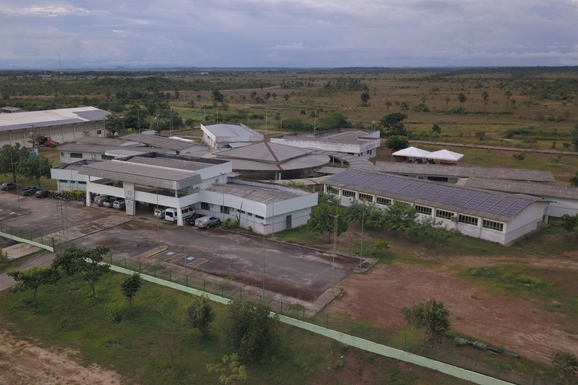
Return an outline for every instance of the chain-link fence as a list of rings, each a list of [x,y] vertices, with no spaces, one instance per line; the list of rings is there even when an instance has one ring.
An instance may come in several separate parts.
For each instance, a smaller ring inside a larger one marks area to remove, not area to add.
[[[0,222],[0,233],[1,233],[9,238],[26,243],[41,247],[49,251],[53,251],[56,241],[53,237],[47,236],[28,230],[6,224]]]

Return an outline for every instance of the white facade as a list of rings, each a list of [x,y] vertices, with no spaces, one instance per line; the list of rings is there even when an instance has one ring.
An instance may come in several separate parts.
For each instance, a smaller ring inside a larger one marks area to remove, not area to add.
[[[359,157],[368,158],[374,158],[377,154],[376,150],[380,145],[380,131],[366,131],[347,129],[339,129],[317,135],[309,134],[292,134],[274,138],[271,138],[271,142],[295,147],[312,149],[313,148],[325,151],[329,151],[345,153]]]
[[[82,190],[86,190],[87,176],[78,174],[78,169],[73,169],[51,168],[51,179],[55,179],[57,182],[57,190],[59,191]]]
[[[19,143],[26,147],[32,147],[32,143],[29,143],[31,136],[38,135],[49,137],[54,141],[61,143],[77,140],[87,133],[93,136],[106,136],[105,123],[108,112],[91,107],[40,111],[24,112],[13,114],[0,114],[0,146],[7,144],[13,145]]]
[[[454,229],[458,230],[461,234],[494,242],[504,245],[508,245],[530,233],[537,230],[540,223],[547,223],[548,208],[549,202],[543,201],[535,201],[508,222],[503,222],[457,211],[448,211],[444,209],[439,209],[432,205],[415,204],[407,200],[402,201],[411,204],[418,212],[418,220],[432,218],[442,226],[449,230]],[[396,201],[385,196],[379,196],[361,191],[353,191],[348,188],[347,192],[353,192],[354,196],[343,196],[343,190],[337,190],[340,205],[348,207],[355,202],[361,202],[360,193],[368,201],[376,204],[377,208],[386,209],[388,205],[377,203],[378,197],[392,202]],[[427,209],[431,209],[431,214],[423,214]],[[324,192],[331,192],[326,184]]]
[[[242,124],[223,124],[205,125],[201,124],[201,129],[203,132],[203,141],[210,147],[214,148],[233,147],[237,144],[243,143],[247,145],[260,142],[264,140],[264,136]]]

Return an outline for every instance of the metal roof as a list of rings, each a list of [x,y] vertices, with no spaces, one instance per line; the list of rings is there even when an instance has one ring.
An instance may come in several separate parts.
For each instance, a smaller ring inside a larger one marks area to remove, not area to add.
[[[378,131],[367,131],[342,128],[315,134],[317,135],[310,134],[294,133],[281,136],[272,139],[282,139],[286,141],[295,141],[299,142],[302,141],[337,144],[353,144],[355,143],[360,144],[372,141],[379,140],[379,136],[375,137],[371,137],[370,135],[374,134]]]
[[[293,193],[287,190],[286,188],[282,190],[278,189],[263,183],[258,185],[257,184],[249,185],[233,183],[228,183],[226,184],[212,184],[204,190],[208,191],[222,193],[239,197],[264,204],[268,204],[294,198],[303,195],[301,194]]]
[[[291,146],[265,142],[261,142],[242,147],[225,150],[215,154],[218,157],[233,159],[243,159],[262,162],[267,162],[280,164],[289,160],[311,154],[312,150],[303,149]]]
[[[216,137],[223,137],[246,136],[256,136],[261,138],[257,140],[263,140],[263,135],[257,132],[242,124],[229,124],[217,123],[219,124],[205,125],[202,126]]]
[[[11,114],[0,114],[0,131],[5,131],[30,129],[60,125],[106,120],[109,112],[92,107],[81,107],[79,108],[61,109],[40,111],[22,112]]]
[[[79,174],[120,181],[127,182],[149,186],[177,190],[195,185],[202,182],[201,176],[190,171],[174,169],[122,161],[113,160],[104,162],[86,165],[80,169]]]
[[[552,182],[555,180],[551,171],[505,168],[480,167],[474,166],[441,165],[427,164],[422,164],[395,162],[390,162],[378,161],[375,166],[375,171],[388,173],[403,174],[413,174],[464,178],[469,177],[476,177],[490,179],[499,179],[529,181],[540,182]]]
[[[58,147],[58,150],[62,152],[70,152],[93,153],[104,154],[110,151],[130,150],[139,154],[148,153],[154,150],[144,147],[127,147],[121,146],[105,145],[78,143],[67,143]]]
[[[445,183],[439,183],[398,176],[354,170],[349,169],[326,179],[325,184],[340,188],[378,195],[387,198],[396,199],[461,213],[505,222],[509,222],[538,199],[532,197],[498,193],[456,186]]]
[[[538,183],[517,181],[501,181],[497,184],[495,180],[490,179],[476,178],[469,178],[462,183],[463,186],[504,192],[525,194],[542,197],[550,197],[574,199],[578,199],[578,187],[550,185]]]
[[[177,151],[182,151],[189,148],[197,146],[206,149],[204,146],[197,145],[193,143],[177,140],[167,138],[158,136],[147,135],[138,133],[133,133],[120,137],[125,140],[134,141],[146,144],[152,147],[162,148]]]
[[[209,167],[215,166],[213,165],[215,164],[203,162],[181,159],[161,157],[146,157],[136,156],[126,160],[127,162],[161,167],[183,170],[191,171],[195,171]]]
[[[122,139],[102,137],[84,136],[76,140],[76,142],[86,144],[93,144],[109,146],[132,146],[130,147],[138,146],[142,146],[142,144],[137,142],[131,141],[127,141]]]

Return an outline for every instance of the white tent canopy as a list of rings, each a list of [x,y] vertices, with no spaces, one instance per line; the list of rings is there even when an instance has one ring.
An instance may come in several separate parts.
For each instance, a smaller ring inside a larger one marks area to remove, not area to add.
[[[393,156],[401,156],[413,158],[430,158],[430,152],[414,147],[409,147],[392,153]]]
[[[429,153],[427,156],[428,159],[431,159],[443,161],[450,161],[455,162],[461,159],[465,155],[443,149],[441,150]]]

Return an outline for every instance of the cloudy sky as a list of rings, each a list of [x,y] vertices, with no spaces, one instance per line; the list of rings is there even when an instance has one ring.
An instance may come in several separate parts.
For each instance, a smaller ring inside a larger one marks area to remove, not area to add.
[[[578,0],[264,0],[1,0],[0,5],[0,69],[58,69],[60,56],[63,69],[160,66],[167,67],[381,67],[578,65]]]

